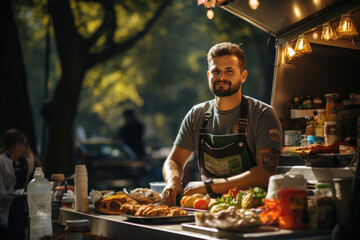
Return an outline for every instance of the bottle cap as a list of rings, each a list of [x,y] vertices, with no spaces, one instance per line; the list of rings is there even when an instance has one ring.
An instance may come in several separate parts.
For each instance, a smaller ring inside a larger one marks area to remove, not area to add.
[[[318,183],[320,184],[316,184],[315,187],[317,189],[332,188],[332,184],[328,183]]]
[[[44,178],[44,174],[41,167],[36,167],[34,174],[34,177],[35,179],[40,178]]]
[[[65,180],[65,178],[64,174],[59,173],[55,173],[50,175],[52,176],[50,177],[52,181],[56,181],[61,182]]]
[[[88,226],[90,225],[90,221],[87,219],[79,219],[75,220],[67,220],[66,222],[67,226]]]

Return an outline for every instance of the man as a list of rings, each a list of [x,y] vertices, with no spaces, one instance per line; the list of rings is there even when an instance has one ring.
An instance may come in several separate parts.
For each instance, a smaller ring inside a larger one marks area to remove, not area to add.
[[[142,124],[136,119],[134,111],[130,109],[124,111],[123,115],[125,120],[125,125],[121,128],[120,129],[118,133],[118,140],[120,143],[124,143],[131,147],[134,152],[136,153],[137,157],[141,159],[144,155],[145,154],[143,142],[143,136],[144,128]]]
[[[245,189],[256,186],[267,187],[269,177],[275,173],[281,149],[281,127],[280,122],[273,108],[258,100],[242,95],[241,86],[246,80],[248,73],[245,67],[246,60],[244,52],[236,44],[224,43],[217,44],[210,49],[207,56],[208,62],[208,70],[207,74],[209,87],[216,99],[196,105],[188,112],[183,121],[173,147],[163,166],[163,174],[166,184],[163,194],[168,205],[176,205],[176,199],[178,195],[191,195],[195,193],[210,194],[210,195],[223,193],[234,187]],[[184,168],[193,150],[198,154],[198,163],[203,181],[190,182],[183,191],[181,183]]]

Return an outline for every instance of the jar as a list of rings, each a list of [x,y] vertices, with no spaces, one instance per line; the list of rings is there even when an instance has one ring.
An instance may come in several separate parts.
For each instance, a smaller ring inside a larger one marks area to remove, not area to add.
[[[317,225],[318,229],[331,229],[335,226],[336,222],[335,200],[332,185],[328,183],[321,183],[315,185],[315,194],[316,202],[318,209],[318,214]]]
[[[349,207],[350,203],[352,186],[353,179],[352,177],[349,177],[345,178],[333,178],[335,190],[336,217],[337,223],[343,226],[347,225],[346,224],[349,213]]]
[[[325,145],[327,146],[332,144],[338,141],[337,128],[337,122],[335,121],[326,121],[324,124],[324,131]]]
[[[308,203],[309,221],[309,227],[312,228],[317,228],[318,212],[317,204],[316,203],[316,199],[313,197],[308,197]]]
[[[75,201],[74,197],[69,196],[65,196],[62,198],[62,202],[61,207],[75,208]]]
[[[280,209],[279,218],[279,227],[282,229],[301,229],[309,227],[309,216],[307,202],[307,194],[305,190],[288,188],[286,189],[282,189],[276,192],[276,198],[278,201]]]
[[[79,219],[77,220],[67,220],[66,223],[67,225],[65,229],[65,240],[81,240],[85,239],[90,238],[91,234],[90,229],[90,223],[88,219]]]

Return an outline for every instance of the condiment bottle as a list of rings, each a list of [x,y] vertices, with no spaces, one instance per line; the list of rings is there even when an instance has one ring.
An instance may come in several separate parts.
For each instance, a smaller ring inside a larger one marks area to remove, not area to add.
[[[306,134],[307,136],[311,135],[315,135],[314,125],[314,121],[313,117],[305,117],[307,120]]]
[[[90,238],[91,234],[90,227],[90,223],[88,219],[81,219],[77,220],[67,220],[66,223],[67,225],[65,229],[65,240],[81,240]]]
[[[326,120],[337,121],[336,105],[336,101],[340,94],[336,93],[325,94],[326,102]]]
[[[318,113],[315,116],[315,136],[323,138],[324,136],[324,127],[325,113],[324,109],[318,109],[316,112]]]
[[[331,184],[327,183],[321,183],[315,185],[315,196],[318,209],[318,218],[317,225],[318,229],[331,229],[335,226],[336,220],[335,201],[333,189]]]

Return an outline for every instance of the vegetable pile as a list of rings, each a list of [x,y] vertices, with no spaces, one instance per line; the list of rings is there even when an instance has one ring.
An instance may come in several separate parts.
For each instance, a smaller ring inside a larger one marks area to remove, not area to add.
[[[231,189],[226,193],[224,194],[214,202],[210,203],[208,207],[212,213],[227,209],[232,206],[239,209],[248,209],[257,207],[263,205],[264,200],[266,195],[266,191],[258,186],[254,188],[249,188],[249,190],[243,191],[236,188]]]

